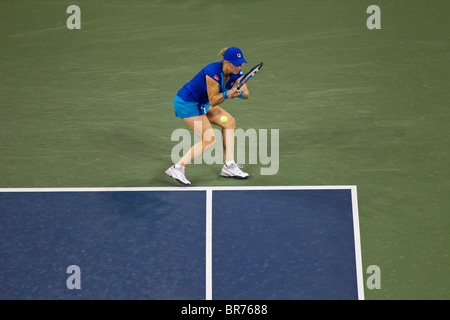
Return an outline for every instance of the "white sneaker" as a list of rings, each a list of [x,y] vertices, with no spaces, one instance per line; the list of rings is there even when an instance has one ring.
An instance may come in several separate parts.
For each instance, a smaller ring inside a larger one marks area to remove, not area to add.
[[[191,185],[190,181],[186,179],[184,171],[184,169],[175,167],[175,165],[173,165],[165,171],[166,175],[174,179],[180,183],[184,185]]]
[[[223,166],[221,171],[221,175],[225,177],[230,177],[242,179],[247,179],[249,176],[249,174],[245,172],[243,172],[240,168],[244,167],[242,166],[237,164],[233,162],[233,163],[228,166],[225,163]]]

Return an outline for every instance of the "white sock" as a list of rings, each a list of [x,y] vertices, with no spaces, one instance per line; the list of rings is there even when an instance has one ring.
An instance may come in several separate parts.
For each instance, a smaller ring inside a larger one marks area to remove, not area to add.
[[[236,161],[233,160],[225,162],[225,165],[228,166],[229,166],[235,163],[235,162]]]
[[[185,167],[184,166],[177,164],[173,165],[175,166],[175,168],[182,170],[184,173]]]

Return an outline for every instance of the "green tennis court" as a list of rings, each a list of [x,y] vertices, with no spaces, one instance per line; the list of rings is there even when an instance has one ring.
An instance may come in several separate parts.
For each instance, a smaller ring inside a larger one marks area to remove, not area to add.
[[[365,299],[450,299],[450,241],[449,160],[449,119],[450,25],[448,21],[450,2],[442,0],[430,1],[303,0],[229,1],[188,0],[184,1],[109,0],[102,1],[0,0],[0,188],[119,187],[179,187],[163,173],[172,164],[171,153],[177,142],[170,139],[173,131],[186,126],[174,116],[173,99],[177,91],[208,63],[221,60],[217,54],[223,47],[239,46],[243,51],[249,67],[263,60],[264,68],[248,82],[251,99],[226,101],[222,106],[236,118],[238,129],[279,130],[279,166],[275,175],[261,175],[263,163],[249,164],[250,154],[246,154],[245,170],[252,176],[245,181],[220,178],[220,164],[199,164],[188,167],[189,178],[194,186],[312,186],[357,185],[364,280],[370,276],[365,269],[374,264],[381,269],[381,289],[365,289]],[[365,24],[370,15],[365,11],[374,3],[381,9],[381,29],[369,30]],[[66,22],[71,15],[65,11],[74,3],[81,9],[81,29],[68,30]]]

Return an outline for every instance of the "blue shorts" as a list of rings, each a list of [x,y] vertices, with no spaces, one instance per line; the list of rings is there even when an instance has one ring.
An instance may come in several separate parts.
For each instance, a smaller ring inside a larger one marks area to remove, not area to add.
[[[176,95],[174,100],[175,116],[181,118],[186,118],[203,115],[207,113],[209,109],[210,105],[210,103],[202,104],[195,102],[187,102],[185,101],[177,95]]]

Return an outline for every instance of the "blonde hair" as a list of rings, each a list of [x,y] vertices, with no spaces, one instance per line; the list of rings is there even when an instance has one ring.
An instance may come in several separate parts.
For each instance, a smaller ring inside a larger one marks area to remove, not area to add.
[[[223,59],[225,52],[228,48],[229,47],[226,47],[222,49],[218,54],[220,56],[222,56],[222,60]]]

